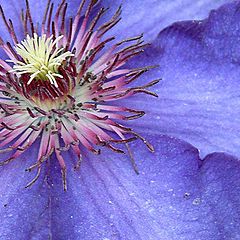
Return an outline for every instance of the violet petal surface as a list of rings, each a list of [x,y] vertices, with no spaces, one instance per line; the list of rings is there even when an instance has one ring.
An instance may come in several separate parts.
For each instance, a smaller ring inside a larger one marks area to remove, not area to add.
[[[215,153],[206,157],[202,163],[199,158],[197,149],[182,141],[164,136],[149,135],[148,139],[153,141],[157,152],[151,155],[145,148],[139,148],[139,143],[135,142],[131,145],[141,174],[137,176],[134,172],[127,156],[123,157],[107,152],[100,156],[86,155],[79,172],[71,170],[72,165],[70,156],[68,163],[68,191],[63,193],[59,166],[54,158],[46,167],[46,178],[39,180],[30,190],[21,188],[26,182],[26,177],[19,177],[17,166],[23,164],[24,159],[15,162],[15,166],[9,164],[8,168],[15,167],[14,171],[1,169],[1,176],[4,180],[1,185],[1,210],[2,222],[0,231],[2,235],[11,239],[26,239],[26,236],[32,236],[36,239],[41,239],[49,233],[53,239],[137,239],[222,239],[238,239],[240,227],[238,219],[239,213],[240,165],[237,159],[222,153]],[[32,151],[27,157],[32,157]]]
[[[174,136],[186,140],[201,150],[201,157],[213,151],[225,151],[239,156],[240,152],[238,127],[240,123],[239,118],[239,79],[240,71],[239,64],[240,60],[239,53],[240,26],[239,19],[240,15],[239,6],[239,1],[236,1],[211,12],[208,19],[201,21],[188,21],[175,23],[161,32],[153,44],[139,60],[142,61],[139,65],[148,62],[149,65],[159,64],[159,67],[148,73],[142,78],[142,82],[151,79],[162,77],[163,79],[157,86],[157,93],[160,97],[155,101],[147,101],[143,98],[137,97],[129,104],[134,107],[141,106],[145,109],[148,109],[146,116],[133,124],[142,132],[157,132]],[[136,66],[135,62],[131,63]]]

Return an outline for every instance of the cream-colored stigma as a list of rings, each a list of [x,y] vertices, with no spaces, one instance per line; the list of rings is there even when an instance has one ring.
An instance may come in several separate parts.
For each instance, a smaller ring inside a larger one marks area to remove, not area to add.
[[[23,61],[10,61],[14,63],[13,69],[8,72],[13,72],[20,75],[26,73],[30,74],[30,78],[27,84],[29,84],[35,79],[39,80],[39,79],[47,81],[49,79],[50,83],[58,87],[57,80],[56,82],[56,77],[63,78],[63,76],[58,73],[58,68],[67,57],[74,56],[70,51],[63,52],[64,48],[58,48],[59,42],[63,37],[62,35],[53,40],[53,36],[47,38],[45,34],[39,37],[35,32],[33,37],[27,36],[25,40],[21,41],[21,43],[17,44],[15,48],[17,53],[22,57]]]

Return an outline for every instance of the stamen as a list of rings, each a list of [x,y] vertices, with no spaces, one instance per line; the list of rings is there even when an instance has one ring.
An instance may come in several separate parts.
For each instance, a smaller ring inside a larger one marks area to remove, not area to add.
[[[29,1],[27,0],[26,1],[26,13],[27,19],[25,20],[29,19],[30,27],[32,34],[34,34],[35,30],[34,29],[34,25],[32,19],[31,13],[29,5]]]
[[[44,33],[44,29],[47,18],[48,12],[50,7],[51,1],[52,0],[48,0],[45,10],[44,15],[42,22],[42,35]]]
[[[94,5],[98,2],[94,0],[82,0],[74,18],[67,19],[68,2],[64,0],[54,9],[54,5],[51,0],[47,1],[46,9],[40,27],[41,35],[37,35],[38,25],[33,22],[29,0],[25,0],[27,8],[20,13],[25,37],[20,43],[20,37],[14,29],[12,21],[7,19],[0,5],[0,14],[12,40],[5,43],[0,36],[0,47],[9,55],[11,65],[0,59],[0,75],[2,80],[0,84],[0,124],[1,128],[0,135],[0,153],[13,151],[12,155],[5,161],[0,161],[0,167],[14,160],[30,148],[39,137],[40,141],[38,155],[36,162],[26,170],[30,172],[35,169],[36,175],[26,187],[29,187],[36,182],[40,175],[42,165],[55,153],[56,159],[59,163],[62,174],[63,190],[67,191],[67,169],[62,152],[72,150],[77,157],[75,169],[79,168],[82,161],[82,150],[85,149],[94,154],[101,154],[99,147],[105,147],[116,153],[124,154],[123,149],[114,146],[120,144],[126,147],[133,169],[138,174],[139,172],[130,147],[130,142],[140,139],[150,151],[154,151],[153,146],[143,137],[118,121],[128,121],[142,117],[146,111],[130,109],[126,106],[121,106],[113,103],[120,99],[128,98],[135,94],[142,93],[157,97],[157,95],[147,89],[158,83],[160,79],[154,80],[142,86],[134,85],[137,78],[155,66],[150,66],[132,69],[127,68],[125,64],[129,59],[141,53],[148,44],[144,43],[142,34],[113,44],[105,51],[107,47],[115,37],[102,38],[104,34],[121,20],[121,5],[107,22],[97,26],[102,15],[108,10],[104,8],[99,9],[95,16],[92,16]]]
[[[12,70],[8,72],[19,74],[17,75],[30,74],[30,77],[27,83],[28,85],[34,80],[39,80],[48,81],[56,87],[58,87],[57,78],[64,78],[58,71],[59,66],[61,65],[63,61],[72,56],[74,56],[70,51],[64,52],[64,48],[59,48],[58,45],[59,41],[64,37],[62,35],[53,40],[53,35],[47,39],[46,34],[45,34],[40,37],[35,33],[33,39],[28,35],[26,39],[16,46],[16,53],[22,57],[22,61],[17,61]]]
[[[38,166],[37,174],[36,175],[31,182],[30,182],[24,187],[27,188],[28,188],[34,184],[38,179],[40,175],[41,171],[41,166]]]

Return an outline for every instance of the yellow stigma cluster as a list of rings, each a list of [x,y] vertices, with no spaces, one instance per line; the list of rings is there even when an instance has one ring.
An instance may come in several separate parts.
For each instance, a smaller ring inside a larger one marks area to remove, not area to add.
[[[27,36],[25,40],[21,41],[21,43],[17,44],[15,48],[17,53],[22,57],[23,61],[18,61],[14,62],[13,69],[9,72],[13,72],[20,75],[28,73],[30,74],[30,78],[27,84],[30,84],[34,79],[41,80],[49,80],[51,84],[52,84],[58,87],[57,80],[56,82],[56,77],[63,78],[63,76],[58,73],[58,69],[64,60],[69,57],[74,55],[70,51],[64,52],[64,48],[59,48],[59,42],[63,37],[62,35],[53,40],[53,36],[47,38],[45,34],[38,36],[35,32],[33,37]]]

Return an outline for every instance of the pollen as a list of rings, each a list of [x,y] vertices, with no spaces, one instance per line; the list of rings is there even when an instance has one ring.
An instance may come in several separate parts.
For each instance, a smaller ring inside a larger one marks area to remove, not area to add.
[[[35,32],[33,37],[27,36],[25,40],[21,41],[21,43],[16,45],[15,49],[17,53],[22,59],[21,61],[16,61],[14,67],[13,65],[13,70],[9,71],[19,75],[26,74],[30,74],[30,77],[27,83],[28,85],[35,80],[39,80],[48,81],[56,87],[58,87],[58,84],[56,78],[63,78],[63,76],[59,73],[58,69],[64,61],[69,57],[74,55],[69,51],[64,51],[64,47],[59,47],[59,43],[63,36],[63,35],[59,36],[54,40],[52,35],[47,38],[46,33],[39,37]]]

